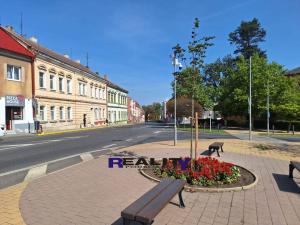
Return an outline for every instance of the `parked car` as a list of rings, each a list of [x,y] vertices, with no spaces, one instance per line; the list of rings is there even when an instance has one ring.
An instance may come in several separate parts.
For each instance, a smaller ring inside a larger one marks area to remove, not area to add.
[[[5,131],[4,126],[0,124],[0,137],[5,135]]]

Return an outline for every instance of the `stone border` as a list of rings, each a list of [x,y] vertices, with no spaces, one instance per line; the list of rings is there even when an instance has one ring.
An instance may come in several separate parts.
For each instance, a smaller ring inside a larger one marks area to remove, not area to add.
[[[248,185],[238,187],[224,188],[209,188],[195,187],[191,187],[187,185],[184,186],[185,191],[190,192],[229,192],[246,190],[251,188],[255,186],[258,182],[258,176],[253,172],[252,172],[245,168],[241,166],[237,165],[237,166],[246,170],[251,173],[254,177],[254,182]],[[139,172],[144,176],[147,178],[156,182],[160,182],[160,180],[150,176],[143,171],[143,169],[139,169]]]

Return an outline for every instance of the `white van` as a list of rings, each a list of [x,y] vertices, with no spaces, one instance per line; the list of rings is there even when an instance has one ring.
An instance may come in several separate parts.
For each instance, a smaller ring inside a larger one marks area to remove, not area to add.
[[[5,135],[5,132],[4,125],[1,125],[0,123],[0,137]]]

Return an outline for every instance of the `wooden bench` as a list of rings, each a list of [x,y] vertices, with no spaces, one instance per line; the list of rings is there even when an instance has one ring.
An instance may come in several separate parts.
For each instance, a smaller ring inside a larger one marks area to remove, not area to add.
[[[176,194],[178,194],[179,198],[180,209],[185,207],[182,197],[182,191],[186,182],[186,181],[178,179],[172,179],[168,178],[163,180],[158,184],[138,199],[121,212],[121,217],[122,215],[124,225],[129,225],[131,221],[139,222],[140,223],[146,225],[152,224],[156,215],[165,207]]]
[[[217,154],[220,158],[219,150],[220,148],[223,153],[223,148],[224,142],[215,142],[209,145],[209,149],[208,149],[211,153],[212,149],[213,151],[217,151]]]
[[[289,168],[289,177],[292,178],[293,178],[293,170],[296,168],[300,173],[300,162],[292,161],[290,161]]]

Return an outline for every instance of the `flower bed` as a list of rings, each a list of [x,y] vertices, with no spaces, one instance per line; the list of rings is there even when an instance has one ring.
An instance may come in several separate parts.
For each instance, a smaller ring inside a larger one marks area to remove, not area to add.
[[[161,167],[154,167],[154,174],[161,178],[170,177],[177,179],[183,179],[187,181],[187,183],[192,185],[207,186],[217,185],[230,184],[234,183],[238,181],[240,176],[240,169],[232,163],[222,162],[214,158],[210,157],[200,157],[195,160],[191,160],[183,171],[179,162],[175,163],[171,160],[169,160]]]

